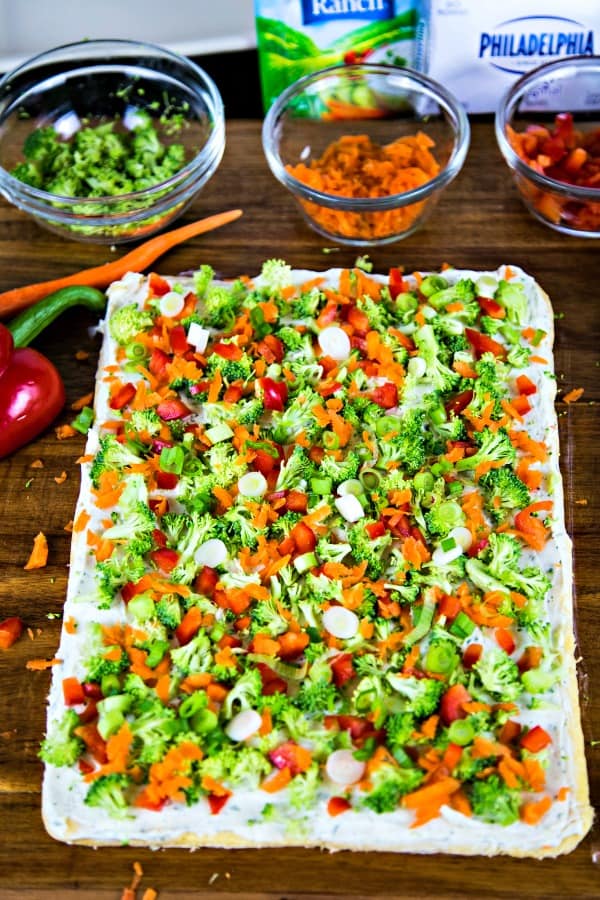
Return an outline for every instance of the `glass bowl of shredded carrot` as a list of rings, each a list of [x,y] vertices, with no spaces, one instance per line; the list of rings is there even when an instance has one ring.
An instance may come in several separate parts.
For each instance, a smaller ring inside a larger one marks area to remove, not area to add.
[[[281,94],[268,111],[263,126],[263,148],[272,173],[293,195],[308,224],[328,240],[360,248],[395,242],[410,235],[424,224],[444,190],[459,173],[466,157],[470,138],[468,119],[461,104],[439,84],[415,70],[366,62],[329,67],[301,78]]]
[[[495,118],[496,137],[501,151],[512,173],[515,184],[526,207],[539,221],[561,233],[581,237],[600,238],[600,56],[581,56],[566,58],[540,66],[514,83],[501,99]]]
[[[39,224],[66,237],[89,242],[111,244],[143,239],[166,226],[182,213],[209,180],[221,161],[225,142],[225,125],[222,99],[212,79],[192,61],[159,46],[127,40],[93,40],[54,48],[23,63],[0,80],[0,191],[7,200],[34,217]]]

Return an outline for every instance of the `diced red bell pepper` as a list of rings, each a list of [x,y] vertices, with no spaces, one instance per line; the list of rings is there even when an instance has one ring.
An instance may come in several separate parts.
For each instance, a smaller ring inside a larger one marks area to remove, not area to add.
[[[182,325],[176,325],[171,330],[169,334],[169,339],[173,353],[180,356],[185,354],[189,350],[191,349],[191,345],[188,343],[187,336],[185,329]]]
[[[175,635],[180,645],[182,646],[190,642],[195,636],[201,626],[203,615],[201,610],[197,606],[193,606],[188,609],[179,625],[175,631]]]
[[[226,388],[225,392],[223,396],[223,401],[227,403],[236,403],[242,398],[243,394],[243,389],[241,385],[236,384],[232,384]]]
[[[351,809],[352,807],[349,801],[345,797],[335,796],[329,799],[327,807],[327,811],[330,816],[334,817],[343,813]]]
[[[353,657],[351,653],[341,653],[329,661],[330,666],[332,670],[333,681],[337,687],[341,687],[348,681],[354,677],[355,673],[353,665]]]
[[[512,654],[515,649],[515,641],[511,631],[503,627],[499,627],[495,629],[494,635],[497,643],[507,654]]]
[[[398,267],[393,267],[389,269],[388,284],[388,289],[393,300],[400,294],[406,292],[407,289],[403,277],[402,271]]]
[[[166,279],[155,273],[150,273],[148,283],[150,290],[154,296],[163,296],[171,290],[171,287]]]
[[[462,661],[465,668],[470,669],[481,657],[483,650],[483,646],[478,643],[470,643],[465,649],[462,657]]]
[[[301,554],[308,553],[314,551],[317,541],[316,535],[309,526],[300,521],[290,530],[290,536],[293,540],[297,551]]]
[[[294,740],[288,740],[276,747],[268,753],[268,757],[275,767],[279,769],[288,768],[292,776],[302,773],[308,769],[312,760],[310,752],[305,748],[299,745]]]
[[[269,365],[273,363],[281,363],[284,357],[285,349],[281,340],[272,334],[267,334],[257,345],[257,354],[265,360]]]
[[[132,383],[128,382],[120,386],[115,393],[109,400],[109,405],[112,410],[121,410],[133,399],[136,393],[136,388]]]
[[[86,698],[97,701],[103,699],[103,694],[99,683],[95,682],[83,682],[82,687],[83,691]]]
[[[266,477],[279,467],[279,458],[265,450],[259,449],[255,451],[255,456],[252,463],[255,469]]]
[[[449,725],[454,721],[458,719],[465,718],[467,714],[463,708],[463,704],[472,700],[471,696],[463,684],[455,684],[448,688],[442,696],[440,704],[440,716],[444,725]]]
[[[214,353],[227,360],[234,361],[241,359],[243,355],[243,351],[237,344],[221,342],[219,341],[214,344],[212,348],[213,352]]]
[[[530,401],[526,395],[519,395],[511,400],[511,404],[518,414],[522,416],[527,414],[532,409]]]
[[[166,367],[170,358],[164,351],[156,347],[152,352],[148,365],[149,371],[159,379],[166,371]]]
[[[158,568],[164,572],[169,573],[176,567],[179,561],[179,553],[173,549],[166,547],[152,551],[150,554],[152,560]]]
[[[62,684],[63,697],[66,706],[73,706],[85,703],[86,701],[86,695],[83,686],[77,677],[71,676],[63,679]]]
[[[379,520],[365,526],[365,530],[367,533],[370,539],[374,540],[379,537],[383,536],[386,532],[386,528],[384,522]]]
[[[157,547],[161,548],[166,547],[167,543],[167,538],[165,534],[159,529],[153,529],[152,533],[152,537],[154,542]]]
[[[306,494],[300,491],[290,490],[285,497],[285,507],[287,511],[290,511],[302,513],[306,513],[307,510],[308,498]]]
[[[84,743],[87,750],[98,763],[105,764],[108,760],[106,749],[106,743],[99,733],[96,724],[90,722],[77,726],[74,730],[75,735],[79,737]]]
[[[494,299],[479,297],[478,302],[482,310],[482,312],[492,318],[501,319],[506,318],[506,311],[504,307]]]
[[[538,725],[532,728],[521,738],[520,743],[523,748],[529,752],[536,753],[542,750],[552,742],[552,738],[545,729]]]
[[[478,359],[485,353],[490,352],[497,357],[503,359],[506,357],[507,350],[502,344],[490,337],[472,328],[465,328],[465,336],[473,348]]]
[[[155,473],[156,486],[162,490],[171,490],[175,488],[179,481],[179,477],[176,473],[166,472],[158,468]]]
[[[516,386],[519,394],[529,396],[537,392],[537,386],[527,375],[521,374],[516,379]]]
[[[269,377],[264,377],[259,380],[259,384],[263,392],[265,408],[274,411],[283,411],[288,397],[288,390],[287,385],[283,382],[276,381]]]
[[[219,813],[228,801],[231,794],[229,793],[219,795],[211,793],[207,798],[211,815],[215,815]]]
[[[366,335],[370,328],[369,320],[366,314],[355,306],[350,306],[346,316],[346,320],[350,326],[351,325],[357,335],[364,337]]]
[[[204,566],[194,581],[194,591],[207,597],[212,598],[217,584],[219,580],[219,576],[215,568]]]
[[[121,595],[123,600],[126,604],[135,596],[139,594],[144,592],[145,589],[144,586],[140,586],[140,583],[126,582],[121,588]]]
[[[13,645],[19,638],[23,630],[23,621],[18,617],[8,617],[0,623],[0,649],[7,649]]]
[[[372,399],[376,404],[385,409],[390,409],[396,407],[398,404],[398,387],[392,382],[385,382],[385,383],[376,387],[371,394]]]
[[[472,389],[467,389],[453,396],[446,402],[444,407],[447,414],[449,415],[453,413],[456,415],[461,414],[469,404],[473,398],[474,393]]]
[[[440,615],[444,615],[448,619],[454,619],[459,613],[461,608],[459,599],[455,595],[443,594],[438,604],[438,608]]]
[[[164,421],[168,421],[180,419],[190,415],[191,411],[182,401],[177,398],[171,398],[160,402],[156,408],[157,413]]]

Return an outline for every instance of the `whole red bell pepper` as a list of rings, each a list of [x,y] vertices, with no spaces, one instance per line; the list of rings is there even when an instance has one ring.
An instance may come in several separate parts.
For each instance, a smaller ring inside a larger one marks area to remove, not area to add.
[[[4,457],[31,441],[50,425],[65,404],[65,390],[60,376],[53,364],[45,357],[34,349],[27,347],[15,349],[12,334],[4,325],[0,324],[0,458]]]

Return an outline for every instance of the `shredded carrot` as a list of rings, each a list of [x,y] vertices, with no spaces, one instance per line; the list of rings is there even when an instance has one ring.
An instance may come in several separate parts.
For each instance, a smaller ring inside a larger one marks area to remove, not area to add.
[[[524,804],[520,811],[520,817],[523,822],[530,825],[536,825],[550,808],[552,804],[552,800],[548,795],[537,801],[530,801]]]
[[[92,391],[91,393],[86,394],[76,400],[72,403],[70,408],[75,411],[78,411],[82,409],[86,406],[90,406],[92,403],[94,395]]]
[[[573,389],[563,396],[563,400],[566,404],[570,404],[575,402],[580,399],[584,392],[584,388],[577,388]]]
[[[30,468],[38,469],[39,468],[44,468],[44,464],[43,460],[39,459],[36,459],[30,464]]]
[[[60,476],[56,476],[55,475],[54,480],[57,485],[60,485],[66,481],[67,477],[67,472],[63,470]]]
[[[26,668],[31,671],[42,671],[62,663],[62,660],[58,658],[54,658],[50,660],[43,659],[37,658],[39,659],[32,659],[27,661]]]
[[[291,780],[291,770],[287,766],[277,771],[275,774],[269,776],[261,783],[260,788],[264,791],[270,793],[275,793],[287,786]]]
[[[48,547],[47,540],[43,532],[39,532],[34,539],[32,551],[28,560],[24,567],[25,570],[31,570],[45,567],[47,565],[48,553]]]
[[[142,243],[118,260],[81,271],[68,276],[49,281],[12,289],[0,294],[0,319],[12,315],[59,289],[71,285],[85,285],[103,289],[113,282],[120,279],[128,272],[141,272],[148,268],[154,261],[173,247],[189,239],[222,226],[242,216],[242,210],[237,209],[221,213],[189,223],[171,231],[164,232]]]
[[[345,135],[328,146],[321,157],[312,160],[309,165],[302,163],[288,167],[288,171],[297,179],[315,189],[331,195],[357,198],[386,196],[404,193],[428,182],[439,172],[440,167],[431,152],[434,142],[422,131],[413,136],[404,136],[384,146],[375,143],[366,135]],[[328,231],[349,237],[375,238],[397,233],[408,228],[420,214],[423,204],[419,203],[375,213],[352,212],[332,209],[307,201],[302,201],[307,213]]]
[[[58,426],[54,429],[57,439],[60,441],[68,439],[78,434],[78,431],[69,424],[65,424]]]

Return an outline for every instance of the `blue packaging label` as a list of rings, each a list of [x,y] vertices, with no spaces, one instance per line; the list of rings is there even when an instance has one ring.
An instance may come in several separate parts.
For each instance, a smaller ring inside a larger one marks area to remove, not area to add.
[[[479,58],[488,60],[492,66],[507,73],[521,75],[524,70],[524,63],[540,64],[561,56],[582,55],[592,55],[594,51],[594,32],[582,23],[566,17],[533,15],[515,18],[500,23],[489,31],[484,31],[480,34],[479,45]]]
[[[346,20],[367,19],[371,21],[391,18],[394,14],[394,0],[302,0],[302,20],[304,25],[313,25],[335,20]]]

